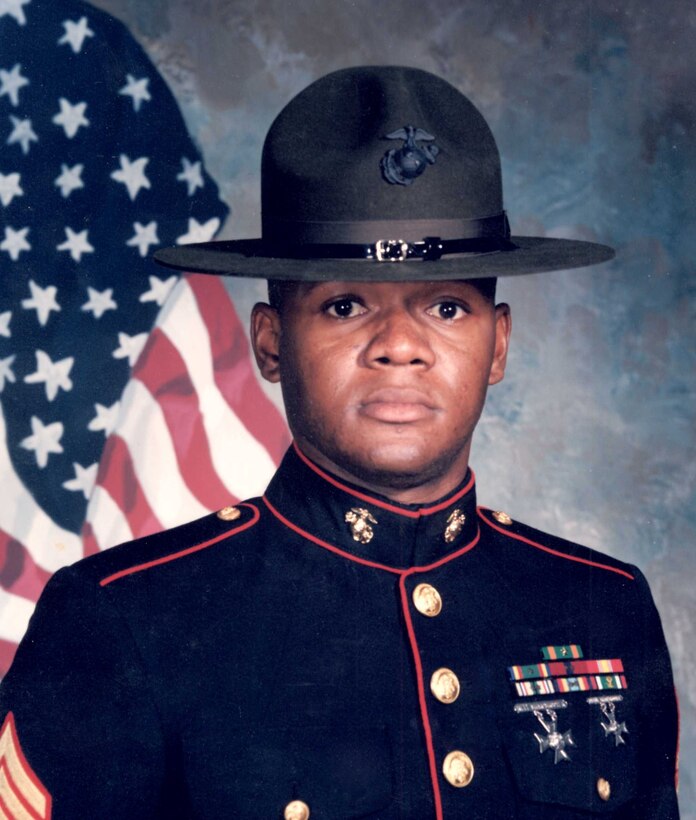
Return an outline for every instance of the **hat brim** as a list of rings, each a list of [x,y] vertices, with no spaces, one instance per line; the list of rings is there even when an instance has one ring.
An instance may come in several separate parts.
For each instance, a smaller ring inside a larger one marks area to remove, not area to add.
[[[436,260],[413,260],[398,262],[335,258],[303,259],[269,256],[264,250],[264,240],[244,240],[214,241],[159,249],[153,256],[159,264],[182,271],[239,277],[304,281],[395,281],[442,280],[514,276],[577,268],[598,264],[612,259],[616,253],[609,246],[585,241],[552,238],[511,236],[510,240],[515,247],[511,250],[477,253],[451,254]]]

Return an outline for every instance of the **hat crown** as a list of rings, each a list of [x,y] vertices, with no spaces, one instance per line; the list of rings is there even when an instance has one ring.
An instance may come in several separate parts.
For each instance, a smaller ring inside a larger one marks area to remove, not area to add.
[[[370,66],[340,70],[320,78],[294,97],[278,115],[267,134],[262,157],[262,216],[264,240],[287,243],[318,242],[374,242],[385,236],[385,227],[393,225],[389,235],[410,241],[430,235],[449,239],[467,235],[462,223],[500,215],[503,210],[500,159],[495,140],[481,113],[464,95],[447,82],[427,72],[409,67]]]

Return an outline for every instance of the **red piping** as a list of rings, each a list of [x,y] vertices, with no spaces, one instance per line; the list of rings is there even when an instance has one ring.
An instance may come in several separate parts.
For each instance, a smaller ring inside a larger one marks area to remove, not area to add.
[[[361,492],[342,483],[324,471],[305,456],[294,441],[293,446],[300,459],[314,472],[326,481],[341,490],[351,495],[378,507],[409,518],[415,518],[436,513],[456,502],[474,486],[475,480],[473,470],[470,471],[471,475],[470,480],[463,488],[452,497],[430,507],[424,507],[416,511],[403,509]]]
[[[480,538],[480,529],[477,528],[477,533],[471,541],[460,549],[441,558],[429,565],[404,568],[396,568],[356,556],[309,533],[292,522],[276,509],[265,495],[262,499],[273,515],[289,528],[304,538],[346,559],[377,569],[400,575],[409,575],[413,573],[430,571],[466,553],[476,545]]]
[[[627,572],[618,568],[596,562],[576,556],[569,555],[542,545],[518,534],[516,534],[494,524],[485,517],[483,513],[483,508],[479,507],[477,511],[480,517],[493,529],[504,535],[532,546],[538,549],[561,558],[613,572],[623,576],[631,580],[635,580],[634,576]]]
[[[402,573],[399,583],[403,613],[416,670],[419,704],[424,731],[432,786],[435,805],[436,820],[442,820],[443,814],[441,795],[439,785],[438,774],[432,735],[432,731],[428,715],[423,673],[417,642],[409,608],[408,596],[405,584],[406,578],[416,570]]]
[[[99,583],[103,587],[123,577],[163,564],[170,562],[202,550],[227,538],[231,538],[256,524],[260,516],[258,509],[252,504],[244,503],[237,506],[250,508],[253,512],[251,519],[231,532],[227,531],[207,541],[172,554],[124,569],[102,579]]]

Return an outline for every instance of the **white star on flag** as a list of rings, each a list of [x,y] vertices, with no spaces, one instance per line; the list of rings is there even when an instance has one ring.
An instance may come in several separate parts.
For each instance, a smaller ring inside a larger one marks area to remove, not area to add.
[[[121,169],[112,172],[111,177],[118,182],[123,183],[126,187],[131,200],[135,200],[138,193],[141,188],[145,188],[149,189],[151,186],[149,179],[145,176],[144,170],[150,158],[142,157],[131,162],[127,155],[121,153],[120,158]]]
[[[149,276],[150,290],[142,293],[138,300],[143,303],[150,302],[154,302],[161,307],[178,281],[177,277],[173,275],[165,280],[160,279],[154,276]]]
[[[157,235],[157,221],[152,221],[145,226],[138,222],[133,223],[135,234],[125,243],[130,246],[138,247],[141,258],[147,256],[150,245],[159,243],[159,239]]]
[[[18,63],[9,71],[0,68],[0,97],[4,95],[9,96],[10,101],[13,106],[19,105],[19,90],[23,87],[29,84],[29,80],[21,74],[21,65]]]
[[[5,238],[0,244],[0,250],[6,251],[10,256],[13,261],[17,261],[21,252],[31,250],[31,244],[25,239],[30,229],[26,227],[16,230],[9,226],[5,226]]]
[[[12,316],[12,311],[5,311],[0,314],[0,336],[7,338],[10,338],[12,334],[9,328],[9,324]]]
[[[0,394],[4,389],[6,380],[11,383],[16,383],[16,378],[12,369],[12,365],[16,357],[15,355],[10,355],[10,356],[0,360]]]
[[[123,332],[118,333],[119,346],[112,354],[114,358],[120,359],[127,358],[130,366],[133,367],[144,347],[148,337],[148,333],[141,333],[131,336]]]
[[[23,195],[24,192],[20,185],[21,175],[18,173],[10,173],[6,175],[0,174],[0,201],[5,207],[11,204],[14,197]]]
[[[130,96],[132,99],[134,111],[138,112],[143,101],[150,101],[152,98],[148,90],[149,78],[145,78],[137,79],[130,74],[126,74],[126,85],[121,88],[118,93],[122,95]]]
[[[79,463],[73,462],[73,466],[75,473],[75,477],[63,483],[62,486],[66,489],[70,491],[83,493],[85,499],[89,499],[91,493],[95,485],[98,469],[98,464],[94,463],[87,467],[82,467]]]
[[[203,188],[204,184],[201,171],[202,163],[199,161],[192,163],[185,157],[181,157],[181,161],[183,170],[177,175],[176,180],[187,183],[187,192],[189,196],[193,195],[198,187]]]
[[[119,416],[120,408],[120,402],[116,401],[115,403],[108,407],[95,402],[95,407],[96,415],[88,424],[88,430],[96,432],[103,431],[106,438],[114,431]]]
[[[67,138],[72,139],[76,134],[80,126],[89,126],[89,121],[84,115],[87,104],[86,102],[81,102],[73,105],[66,99],[62,97],[59,100],[60,112],[52,118],[52,122],[63,127]]]
[[[94,32],[88,26],[88,18],[84,16],[77,21],[73,21],[67,20],[63,21],[65,32],[57,42],[59,45],[64,44],[69,44],[75,54],[80,52],[86,37],[94,37]]]
[[[88,242],[88,230],[86,229],[78,233],[66,226],[65,229],[67,239],[64,242],[57,246],[57,250],[62,251],[69,251],[71,256],[74,261],[79,263],[83,254],[94,252],[94,247]]]
[[[38,137],[33,130],[32,123],[30,119],[21,120],[10,114],[10,119],[13,125],[13,129],[6,142],[6,144],[10,145],[18,142],[24,155],[28,154],[31,142],[38,142]]]
[[[8,14],[14,18],[20,25],[26,25],[26,18],[22,7],[32,1],[30,0],[0,0],[0,18]]]
[[[49,286],[42,288],[36,284],[33,280],[29,280],[28,284],[31,292],[31,298],[25,299],[21,302],[23,308],[28,309],[35,309],[37,312],[37,318],[41,326],[45,326],[48,320],[51,311],[59,311],[62,309],[56,300],[57,287],[53,286]]]
[[[203,223],[199,223],[195,218],[188,218],[188,232],[176,238],[176,244],[180,245],[198,242],[205,242],[212,239],[220,226],[220,220],[216,216]]]
[[[37,371],[24,377],[25,383],[34,384],[44,383],[48,402],[53,401],[57,396],[59,389],[70,391],[73,386],[72,380],[68,377],[74,363],[74,357],[68,357],[54,363],[45,351],[36,349],[35,353],[37,362]]]
[[[55,180],[54,184],[60,188],[62,196],[66,199],[74,190],[85,187],[81,177],[84,166],[79,163],[70,168],[65,164],[61,164],[61,174]]]
[[[108,288],[101,292],[89,286],[87,288],[89,299],[81,306],[81,310],[86,311],[92,311],[94,318],[99,319],[107,310],[116,309],[118,304],[112,298],[113,292],[113,288]]]
[[[20,444],[23,448],[34,452],[38,466],[42,469],[47,465],[49,454],[54,453],[58,454],[63,452],[63,448],[59,443],[64,431],[62,422],[56,422],[46,425],[36,416],[31,416],[31,425],[33,434],[23,439]]]

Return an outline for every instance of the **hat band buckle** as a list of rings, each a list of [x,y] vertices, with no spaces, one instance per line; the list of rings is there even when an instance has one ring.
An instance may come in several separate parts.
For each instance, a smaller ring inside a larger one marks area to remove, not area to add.
[[[406,260],[409,252],[409,244],[401,239],[379,239],[374,246],[374,251],[375,259],[380,262],[402,262]]]

